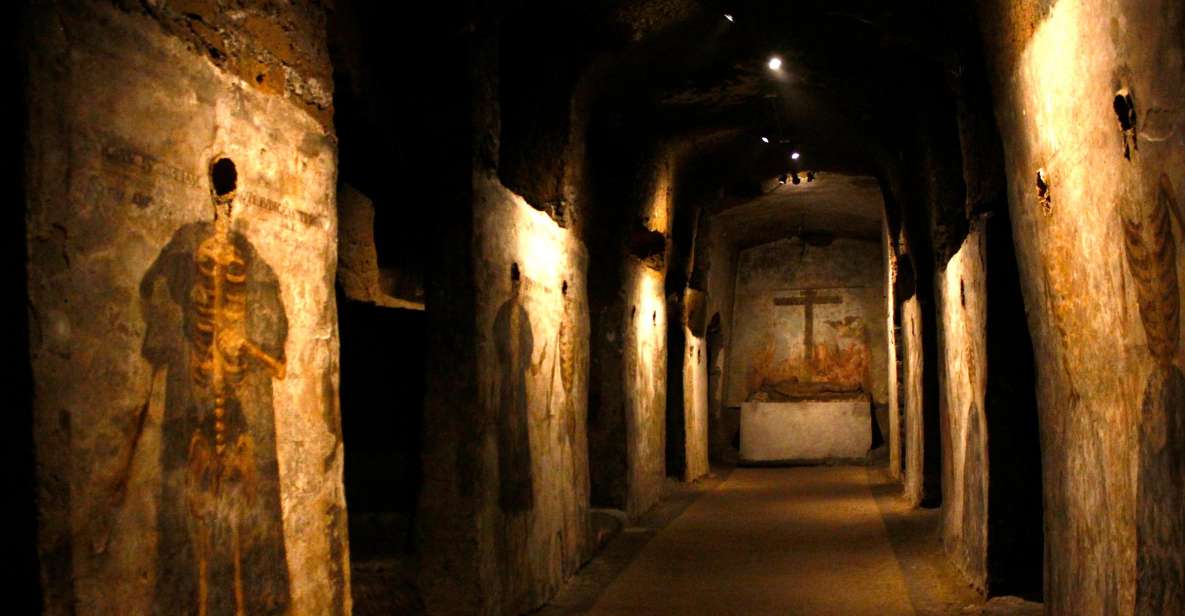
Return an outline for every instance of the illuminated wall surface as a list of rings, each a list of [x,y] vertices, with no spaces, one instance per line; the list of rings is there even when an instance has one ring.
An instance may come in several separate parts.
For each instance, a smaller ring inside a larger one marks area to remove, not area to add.
[[[686,466],[683,479],[690,481],[701,477],[709,473],[708,450],[708,351],[705,339],[694,335],[690,328],[685,327],[685,350],[683,370],[683,403],[685,427],[685,446]]]
[[[1183,231],[1179,208],[1185,197],[1185,127],[1181,104],[1185,78],[1181,33],[1185,7],[1174,1],[1064,0],[1055,4],[997,2],[984,11],[985,39],[995,84],[996,113],[1005,146],[1010,208],[1022,284],[1034,342],[1042,432],[1047,566],[1045,602],[1049,613],[1180,613],[1185,605],[1180,582],[1185,558],[1185,496],[1180,489],[1185,459],[1185,384],[1181,372],[1179,277]],[[1114,101],[1126,89],[1136,110],[1134,125],[1125,134]],[[1037,170],[1044,170],[1050,190],[1042,197],[1036,190]]]
[[[37,453],[42,512],[40,534],[48,611],[88,614],[247,613],[337,614],[350,610],[339,426],[336,313],[332,294],[336,244],[334,143],[325,127],[289,100],[260,92],[194,54],[147,17],[127,15],[105,5],[79,5],[68,15],[39,10],[31,62],[29,266]],[[233,161],[237,177],[233,201],[224,197],[217,221],[209,168],[219,156]]]
[[[984,588],[986,583],[988,469],[986,420],[984,414],[984,401],[987,376],[985,279],[983,234],[974,229],[939,275],[940,335],[940,351],[944,365],[940,373],[940,399],[943,440],[942,517],[943,539],[956,564],[976,587]]]
[[[864,392],[879,404],[887,403],[886,356],[880,351],[885,345],[882,259],[878,243],[840,238],[827,246],[804,246],[801,240],[783,240],[740,251],[738,258],[733,338],[729,356],[727,405],[735,406],[752,399],[772,400],[826,394]]]
[[[894,313],[896,309],[896,300],[894,294],[894,285],[897,274],[897,258],[895,254],[887,221],[882,221],[882,248],[884,256],[884,281],[886,345],[885,350],[888,414],[889,433],[885,437],[889,447],[889,476],[899,479],[901,475],[902,462],[901,458],[902,450],[901,418],[903,411],[900,405],[901,397],[898,387],[897,341],[894,331],[896,320]]]
[[[532,609],[551,596],[581,563],[586,550],[589,493],[587,436],[588,312],[585,283],[587,257],[583,245],[566,230],[489,177],[476,179],[475,238],[478,320],[479,442],[476,453],[479,461],[479,540],[485,548],[481,558],[494,554],[506,583],[501,601],[509,613]]]
[[[625,334],[623,363],[628,444],[628,475],[627,512],[635,516],[645,512],[659,500],[665,475],[667,318],[662,273],[635,262],[627,262],[625,276],[629,305]]]
[[[923,484],[922,478],[923,468],[923,422],[922,413],[923,369],[929,369],[924,366],[921,339],[921,309],[916,295],[900,304],[902,328],[902,337],[905,348],[904,354],[903,403],[906,430],[902,440],[904,451],[903,478],[903,493],[908,502],[914,505],[921,503]]]

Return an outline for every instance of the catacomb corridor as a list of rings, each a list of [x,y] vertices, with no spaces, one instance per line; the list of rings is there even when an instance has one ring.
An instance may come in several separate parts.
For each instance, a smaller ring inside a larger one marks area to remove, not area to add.
[[[1185,615],[1185,383],[1181,307],[1185,230],[1185,0],[426,0],[23,0],[8,5],[7,221],[3,226],[7,350],[9,513],[7,560],[17,566],[4,612],[64,615],[870,615],[929,614]]]

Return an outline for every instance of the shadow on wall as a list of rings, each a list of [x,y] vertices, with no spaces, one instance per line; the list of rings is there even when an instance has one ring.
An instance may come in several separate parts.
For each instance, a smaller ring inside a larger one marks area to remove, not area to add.
[[[531,510],[534,504],[532,458],[528,427],[527,372],[532,369],[533,343],[530,316],[520,300],[522,282],[518,264],[511,264],[511,295],[497,311],[493,325],[493,336],[501,369],[498,392],[499,398],[497,424],[499,484],[499,505],[504,513],[519,513]]]

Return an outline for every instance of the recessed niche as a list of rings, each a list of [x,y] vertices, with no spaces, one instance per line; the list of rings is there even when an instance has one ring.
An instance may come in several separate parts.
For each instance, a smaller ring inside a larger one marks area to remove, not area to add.
[[[227,158],[219,158],[211,165],[210,174],[211,180],[215,193],[219,196],[224,196],[236,190],[237,180],[237,173],[235,165],[231,159]]]
[[[1130,160],[1132,149],[1138,149],[1136,137],[1137,116],[1131,92],[1126,88],[1122,88],[1115,93],[1113,101],[1113,108],[1119,124],[1123,141],[1123,151],[1125,159]]]
[[[1039,169],[1036,174],[1036,187],[1039,204],[1040,204],[1045,215],[1051,214],[1052,206],[1051,188],[1049,177],[1043,169]]]

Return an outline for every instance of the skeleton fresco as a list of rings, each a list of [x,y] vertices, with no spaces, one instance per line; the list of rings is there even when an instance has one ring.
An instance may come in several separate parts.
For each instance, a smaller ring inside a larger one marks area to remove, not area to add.
[[[1155,196],[1137,220],[1124,217],[1123,224],[1127,260],[1135,286],[1147,347],[1156,365],[1146,382],[1141,411],[1137,497],[1137,567],[1136,614],[1185,613],[1185,439],[1185,377],[1175,362],[1179,344],[1180,310],[1176,249],[1170,214],[1178,214],[1171,181],[1162,174]]]
[[[276,275],[242,234],[234,230],[235,164],[224,157],[210,167],[215,220],[181,226],[142,278],[140,292],[147,332],[141,352],[167,384],[161,432],[161,499],[158,508],[158,566],[154,614],[269,614],[285,612],[289,601],[289,584],[282,530],[272,391],[272,381],[286,378],[285,345],[288,325]]]

